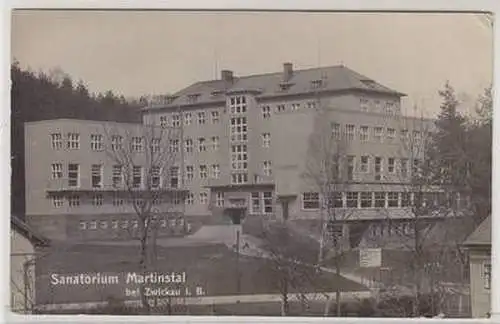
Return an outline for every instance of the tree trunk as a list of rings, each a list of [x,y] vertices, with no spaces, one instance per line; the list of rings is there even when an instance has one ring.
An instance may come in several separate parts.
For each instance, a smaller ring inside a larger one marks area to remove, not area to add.
[[[331,299],[329,295],[327,295],[326,298],[324,312],[324,317],[328,317],[329,313],[330,306],[331,302]]]
[[[142,234],[140,240],[140,259],[139,263],[141,272],[143,276],[147,275],[148,267],[148,258],[147,239],[147,235],[144,234],[146,233],[140,233]],[[150,312],[150,306],[146,295],[145,294],[145,289],[144,284],[141,284],[140,289],[141,300],[143,311],[147,314],[151,313]]]

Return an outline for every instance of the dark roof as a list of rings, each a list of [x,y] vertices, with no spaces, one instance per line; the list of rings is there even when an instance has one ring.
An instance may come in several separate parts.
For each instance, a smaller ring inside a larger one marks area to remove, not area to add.
[[[202,103],[212,103],[225,101],[223,94],[227,92],[250,91],[254,92],[258,98],[268,98],[287,95],[311,94],[315,92],[356,90],[361,91],[392,95],[398,97],[405,96],[405,94],[398,92],[387,87],[342,65],[319,68],[316,68],[293,71],[292,77],[285,83],[283,79],[283,72],[252,75],[241,77],[233,76],[233,82],[227,82],[223,80],[219,80],[203,81],[195,83],[187,87],[171,96],[171,102],[167,104],[154,105],[145,109],[151,109],[169,107],[176,107],[179,105],[189,105],[189,96],[197,96],[196,105]],[[312,88],[312,82],[321,80],[321,86],[317,88]],[[287,89],[283,90],[281,85],[287,85]]]
[[[37,233],[18,217],[14,215],[11,215],[11,229],[15,230],[32,242],[35,245],[44,245],[44,246],[49,244],[49,240],[46,238]]]
[[[465,246],[473,246],[482,245],[491,246],[491,230],[492,226],[491,221],[491,214],[482,222],[466,240],[464,243]]]

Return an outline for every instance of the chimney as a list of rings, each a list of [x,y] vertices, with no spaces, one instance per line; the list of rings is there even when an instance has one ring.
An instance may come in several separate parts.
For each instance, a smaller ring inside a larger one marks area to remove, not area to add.
[[[288,81],[292,78],[293,74],[293,64],[289,62],[283,64],[283,81]]]
[[[229,70],[222,70],[221,73],[221,79],[226,82],[231,83],[233,82],[233,72]]]

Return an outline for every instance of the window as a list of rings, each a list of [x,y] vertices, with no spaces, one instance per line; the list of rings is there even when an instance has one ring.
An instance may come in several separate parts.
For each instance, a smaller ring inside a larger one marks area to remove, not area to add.
[[[143,180],[142,181],[143,174],[142,176],[143,170],[141,166],[133,166],[132,175],[132,187],[137,189],[138,188],[142,188]]]
[[[133,152],[142,152],[143,150],[143,138],[141,137],[132,137],[132,147],[131,147]]]
[[[169,142],[170,152],[174,153],[179,152],[179,140],[177,139],[170,139]]]
[[[262,147],[267,148],[269,148],[271,143],[270,144],[271,138],[271,134],[269,133],[263,133],[262,136]]]
[[[341,135],[341,125],[338,123],[332,123],[332,134],[333,138],[338,139],[340,139]]]
[[[346,128],[346,136],[347,140],[351,140],[350,141],[354,140],[355,134],[355,125],[349,124],[345,126]]]
[[[234,170],[247,170],[248,165],[247,146],[248,145],[244,145],[241,144],[237,145],[232,145],[231,148],[231,168]]]
[[[360,98],[360,109],[363,111],[368,111],[369,107],[369,100],[365,98]]]
[[[368,126],[361,126],[360,129],[359,139],[362,141],[368,141],[369,137],[369,130]]]
[[[373,207],[372,198],[372,192],[361,192],[361,207],[364,208],[369,208]]]
[[[124,204],[124,200],[123,199],[118,193],[114,193],[113,195],[112,202],[113,206],[122,206]]]
[[[161,139],[157,138],[153,138],[151,141],[151,149],[153,153],[156,153],[160,151],[160,143]]]
[[[381,127],[375,127],[374,130],[374,140],[378,142],[382,142],[383,140],[383,128]]]
[[[211,177],[215,179],[218,179],[220,176],[220,168],[219,164],[215,164],[211,165]]]
[[[161,184],[161,170],[159,166],[152,166],[151,169],[150,174],[151,172],[151,187],[152,189],[156,189],[160,188]]]
[[[272,213],[273,211],[273,199],[272,192],[263,192],[263,199],[264,213]]]
[[[87,228],[87,222],[83,221],[80,221],[79,224],[79,229],[82,230],[86,230]]]
[[[272,174],[272,165],[271,161],[264,161],[263,164],[263,172],[265,176],[271,176]]]
[[[419,131],[413,131],[413,137],[414,141],[420,141],[421,139],[421,132]]]
[[[80,206],[80,197],[77,195],[72,195],[68,196],[68,205],[71,207],[76,207]]]
[[[194,203],[194,194],[191,192],[189,192],[186,197],[186,201],[185,201],[187,205],[193,205]]]
[[[199,138],[198,141],[198,148],[199,152],[204,152],[206,151],[205,138]]]
[[[382,164],[382,158],[380,157],[375,157],[374,160],[374,166],[375,180],[377,181],[381,180]]]
[[[375,207],[378,208],[385,208],[385,192],[375,192],[374,195],[374,199]]]
[[[62,135],[59,133],[54,133],[50,135],[51,141],[51,145],[54,150],[58,150],[62,149]]]
[[[213,151],[217,151],[219,149],[220,145],[219,137],[218,136],[214,136],[211,138],[212,142],[212,149]]]
[[[170,187],[173,188],[178,188],[179,186],[179,167],[175,166],[174,166],[170,168]]]
[[[333,192],[331,193],[330,193],[326,203],[329,208],[343,208],[343,201],[342,192]]]
[[[360,171],[365,173],[368,172],[369,168],[369,157],[367,156],[361,156],[360,163]]]
[[[248,174],[246,173],[233,173],[231,176],[231,183],[234,184],[244,184],[248,182]]]
[[[393,157],[389,157],[388,160],[388,164],[387,168],[388,172],[389,173],[393,174],[395,171],[395,158]]]
[[[484,288],[488,290],[489,290],[491,286],[491,264],[489,263],[484,263],[483,266],[483,270]]]
[[[93,230],[97,229],[97,221],[95,220],[91,220],[93,221],[90,221],[89,225],[89,229]]]
[[[194,178],[194,167],[192,165],[188,165],[187,167],[186,165],[186,178],[189,182],[190,181]]]
[[[206,179],[207,177],[207,166],[205,165],[200,165],[199,168],[199,175],[200,179]]]
[[[303,209],[319,209],[320,204],[319,199],[319,193],[315,192],[307,192],[302,194],[302,203]]]
[[[122,136],[118,135],[112,135],[111,140],[111,147],[113,151],[117,151],[121,149],[122,149],[123,140]]]
[[[401,207],[409,207],[411,204],[411,193],[409,192],[403,192],[401,195]]]
[[[103,150],[103,136],[99,134],[91,134],[90,137],[91,150],[95,151],[99,151]]]
[[[311,87],[315,89],[317,89],[321,87],[322,87],[323,82],[322,81],[324,80],[319,79],[317,80],[315,80],[311,81]]]
[[[236,97],[231,97],[229,100],[230,106],[229,104],[231,114],[239,114],[246,113],[247,107],[246,97],[244,96],[234,96]]]
[[[95,206],[102,206],[103,204],[103,195],[101,194],[96,194],[92,195],[92,205]]]
[[[168,117],[166,116],[160,116],[160,126],[165,128],[166,127],[168,126]]]
[[[419,159],[413,159],[413,161],[412,172],[415,173],[419,171],[420,161]]]
[[[388,192],[387,197],[388,195],[388,207],[398,207],[399,203],[398,204],[399,197],[399,193],[397,192]]]
[[[102,165],[98,164],[93,164],[91,167],[91,176],[92,188],[101,188],[103,187],[103,183],[102,179],[103,177],[103,169]]]
[[[261,211],[261,204],[260,193],[258,192],[252,192],[251,195],[251,213],[254,214],[259,214]]]
[[[60,195],[56,195],[52,197],[53,205],[54,207],[58,208],[63,206],[64,204],[64,200],[62,196]]]
[[[381,104],[380,100],[375,100],[374,103],[374,107],[377,112],[379,112],[381,109]]]
[[[198,115],[198,124],[201,125],[205,124],[205,112],[201,111],[203,112],[198,112],[197,117]]]
[[[67,145],[68,149],[79,149],[80,147],[80,137],[78,133],[68,133],[68,140]]]
[[[100,224],[101,229],[107,229],[108,227],[108,222],[106,221],[101,221]]]
[[[314,101],[308,101],[306,105],[308,109],[315,109],[316,107],[316,102]]]
[[[387,139],[392,140],[394,140],[396,135],[396,130],[393,128],[387,128]]]
[[[213,124],[215,124],[219,123],[220,120],[219,111],[211,111],[211,120]]]
[[[263,119],[269,119],[271,116],[271,109],[269,105],[264,105],[266,106],[262,106],[262,115]]]
[[[123,181],[123,167],[120,165],[113,165],[112,168],[112,185],[114,188],[118,188],[122,185]]]
[[[193,151],[193,140],[191,139],[186,139],[185,142],[185,149],[186,153],[192,153]]]
[[[400,162],[400,172],[402,177],[405,178],[407,177],[408,173],[408,159],[401,159]]]
[[[127,220],[123,220],[121,226],[122,229],[127,229],[129,226],[129,221]]]
[[[118,227],[118,220],[111,220],[112,228],[113,229],[117,229]]]
[[[51,178],[54,179],[61,179],[63,176],[62,164],[60,163],[53,163],[51,166]]]
[[[172,119],[172,126],[175,127],[180,127],[181,121],[181,116],[178,114],[173,114]]]
[[[224,193],[222,192],[217,192],[216,195],[216,206],[219,207],[223,207],[224,205]]]
[[[188,112],[189,113],[185,113],[184,118],[184,124],[187,126],[191,125],[192,119],[192,114]]]
[[[359,193],[357,192],[346,192],[346,207],[349,208],[357,208],[358,206],[358,199]]]
[[[392,101],[387,101],[385,107],[385,111],[390,114],[393,113],[395,113],[397,108],[396,107],[396,103]]]
[[[280,104],[276,106],[276,110],[278,113],[286,111],[285,110],[285,106],[284,104]]]
[[[294,103],[292,104],[291,105],[291,111],[296,111],[300,109],[300,104],[298,103]]]
[[[200,192],[200,204],[207,204],[208,202],[208,196],[206,192],[202,192],[201,194]]]
[[[70,164],[72,163],[68,164],[68,186],[71,187],[79,187],[79,173],[80,167],[79,169],[79,164]]]
[[[408,130],[406,129],[401,129],[400,134],[400,140],[402,141],[406,141],[408,138]]]
[[[247,121],[246,117],[233,117],[235,118],[231,118],[230,135],[231,133],[231,141],[247,141]]]
[[[347,171],[347,178],[350,182],[351,181],[354,179],[355,159],[355,157],[353,156],[348,156],[347,159],[347,166],[348,164]]]

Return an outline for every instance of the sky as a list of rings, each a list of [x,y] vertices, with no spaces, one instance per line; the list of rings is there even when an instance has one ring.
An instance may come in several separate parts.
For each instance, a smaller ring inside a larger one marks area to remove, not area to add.
[[[230,69],[238,76],[281,71],[283,62],[292,62],[295,69],[342,64],[393,89],[408,94],[403,100],[403,109],[411,115],[415,105],[426,115],[434,115],[439,111],[440,99],[438,92],[448,80],[464,103],[464,109],[472,107],[472,103],[493,80],[493,31],[488,19],[483,15],[458,13],[389,13],[223,12],[123,11],[13,11],[11,54],[25,68],[48,71],[58,66],[75,80],[83,80],[93,93],[109,90],[127,97],[149,94],[166,94],[175,92],[197,81],[220,78],[220,69]]]

